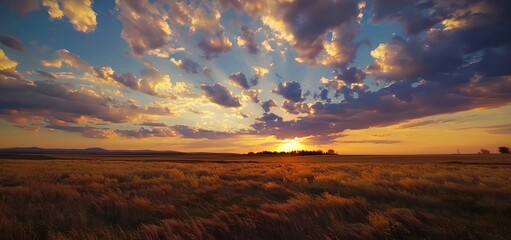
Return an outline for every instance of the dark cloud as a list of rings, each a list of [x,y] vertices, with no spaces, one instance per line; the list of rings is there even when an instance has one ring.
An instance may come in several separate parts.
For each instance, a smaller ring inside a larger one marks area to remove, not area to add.
[[[172,58],[171,61],[178,67],[186,71],[186,72],[196,74],[200,72],[201,70],[201,66],[197,63],[191,59],[187,58],[185,58],[181,60],[176,60]]]
[[[278,84],[276,88],[271,92],[273,92],[282,96],[286,99],[295,102],[299,102],[303,100],[302,95],[302,90],[301,86],[298,82],[294,81],[289,81],[282,83]]]
[[[315,98],[313,99],[318,99],[322,101],[332,102],[331,101],[333,100],[328,97],[329,91],[328,89],[324,88],[318,93],[315,93],[313,97]]]
[[[277,106],[276,102],[272,99],[262,102],[261,106],[266,113],[270,112],[272,106],[273,107],[277,107]]]
[[[242,40],[238,40],[238,44],[239,44],[246,47],[247,51],[252,54],[258,54],[260,50],[256,42],[255,35],[250,29],[247,25],[242,25],[241,30],[241,34],[239,38]]]
[[[306,114],[310,113],[311,109],[309,105],[307,103],[303,102],[293,102],[285,100],[283,103],[282,108],[287,112],[293,114],[308,113]]]
[[[2,3],[6,4],[11,10],[15,11],[20,14],[24,15],[28,14],[28,13],[39,9],[39,0],[2,0]]]
[[[412,79],[429,74],[436,74],[455,70],[463,61],[463,55],[461,49],[457,46],[453,46],[444,42],[425,42],[415,38],[408,40],[404,39],[398,35],[394,35],[388,43],[381,44],[374,50],[371,53],[375,61],[367,67],[367,71],[373,76],[390,80]]]
[[[55,73],[47,72],[41,70],[37,70],[37,73],[41,76],[52,79],[58,79],[57,75]]]
[[[366,76],[366,73],[362,70],[355,67],[351,67],[349,68],[345,68],[340,70],[336,70],[334,71],[335,77],[335,79],[343,81],[346,84],[361,83],[365,80]]]
[[[215,34],[210,34],[202,39],[197,46],[204,52],[203,59],[210,60],[216,57],[221,53],[227,52],[231,50],[232,43],[229,39],[225,34],[223,28],[214,33]]]
[[[235,72],[237,73],[231,73],[233,74],[229,75],[229,80],[235,85],[241,88],[248,89],[250,88],[249,82],[244,74],[240,72]]]
[[[389,21],[394,21],[402,24],[406,32],[410,34],[415,34],[424,30],[441,21],[437,11],[428,11],[435,5],[434,1],[417,1],[395,0],[374,0],[372,10],[373,14],[372,19],[374,22]]]
[[[19,51],[24,52],[25,50],[23,43],[23,42],[14,36],[10,35],[1,35],[0,38],[0,43],[8,47]]]
[[[52,81],[39,81],[33,82],[26,80],[0,76],[0,114],[3,118],[17,123],[21,119],[35,119],[60,122],[78,123],[85,118],[100,120],[108,122],[119,123],[128,122],[136,118],[143,116],[150,116],[160,115],[168,116],[173,114],[168,107],[152,106],[143,106],[130,102],[119,102],[109,97],[102,96],[94,91],[86,89],[76,89],[72,84],[63,84]]]
[[[218,83],[217,83],[213,85],[206,85],[204,84],[200,87],[203,92],[208,99],[212,102],[225,107],[236,107],[236,108],[241,106],[241,104],[238,97],[234,96],[233,95],[226,87]]]

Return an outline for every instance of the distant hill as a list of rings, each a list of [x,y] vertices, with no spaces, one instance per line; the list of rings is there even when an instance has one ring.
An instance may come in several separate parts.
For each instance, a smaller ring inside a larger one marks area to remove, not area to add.
[[[97,147],[92,148],[80,149],[70,149],[50,148],[28,147],[16,147],[12,148],[0,148],[0,153],[32,153],[37,154],[61,153],[78,154],[162,154],[181,155],[190,154],[192,153],[187,153],[175,151],[166,151],[144,150],[109,150]]]

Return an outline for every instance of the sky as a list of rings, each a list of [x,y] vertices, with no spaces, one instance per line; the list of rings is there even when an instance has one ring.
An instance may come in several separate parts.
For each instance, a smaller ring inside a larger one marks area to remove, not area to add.
[[[422,1],[392,0],[259,0],[245,1],[233,0],[187,1],[165,0],[0,0],[0,147],[86,148],[171,150],[193,152],[233,152],[331,149],[344,154],[477,153],[482,147],[496,153],[498,146],[511,146],[511,3],[506,0],[426,0]]]

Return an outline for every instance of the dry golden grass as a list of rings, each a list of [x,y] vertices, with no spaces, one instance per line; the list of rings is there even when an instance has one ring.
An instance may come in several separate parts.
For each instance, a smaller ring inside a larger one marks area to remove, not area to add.
[[[511,236],[511,160],[501,156],[389,156],[385,157],[371,156],[346,157],[340,156],[282,157],[210,156],[82,156],[60,155],[54,160],[0,160],[0,239],[505,239]]]

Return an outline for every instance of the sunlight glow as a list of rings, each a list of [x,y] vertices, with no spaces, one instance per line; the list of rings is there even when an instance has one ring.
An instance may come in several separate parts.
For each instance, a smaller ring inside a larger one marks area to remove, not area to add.
[[[293,138],[295,139],[289,139],[283,140],[281,144],[279,146],[278,151],[285,151],[287,152],[295,150],[299,150],[303,149],[304,146],[301,143],[302,140],[298,138]]]

